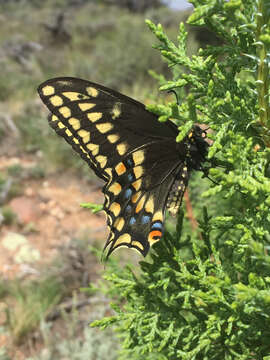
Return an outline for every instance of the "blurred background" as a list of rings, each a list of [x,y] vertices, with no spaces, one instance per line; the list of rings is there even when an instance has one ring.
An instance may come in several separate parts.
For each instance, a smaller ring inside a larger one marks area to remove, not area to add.
[[[70,76],[88,79],[119,91],[144,103],[159,101],[174,100],[170,95],[158,93],[158,83],[148,72],[152,70],[168,78],[172,75],[158,53],[152,46],[156,41],[144,22],[146,18],[163,25],[169,37],[176,40],[179,22],[186,20],[193,7],[185,1],[130,0],[0,0],[0,360],[104,359],[111,360],[117,357],[117,338],[113,333],[89,328],[90,322],[109,313],[109,300],[99,293],[79,291],[90,283],[98,286],[104,267],[100,261],[100,252],[106,239],[106,227],[104,214],[93,214],[79,206],[81,202],[103,203],[103,197],[101,193],[102,183],[64,141],[49,128],[46,118],[47,112],[36,92],[37,85],[49,78],[60,76]],[[208,43],[216,41],[208,31],[189,27],[188,50],[190,55]],[[113,255],[116,266],[128,261],[138,261],[133,252],[125,250]]]

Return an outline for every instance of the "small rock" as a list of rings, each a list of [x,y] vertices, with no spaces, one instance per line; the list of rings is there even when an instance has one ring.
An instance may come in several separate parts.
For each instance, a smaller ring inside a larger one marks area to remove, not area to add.
[[[27,244],[27,240],[25,236],[22,235],[17,233],[10,232],[6,234],[2,241],[2,244],[7,250],[14,251],[20,246],[26,244]]]
[[[40,210],[39,206],[35,200],[36,199],[28,198],[25,196],[20,196],[22,197],[18,197],[11,200],[9,205],[10,207],[17,216],[18,220],[21,224],[25,224],[33,222],[35,222],[41,214],[40,215]]]

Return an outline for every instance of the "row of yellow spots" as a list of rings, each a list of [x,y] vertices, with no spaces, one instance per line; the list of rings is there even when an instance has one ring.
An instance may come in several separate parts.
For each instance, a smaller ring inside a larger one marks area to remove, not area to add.
[[[71,112],[70,108],[66,106],[61,106],[65,103],[62,97],[58,95],[50,96],[50,101],[52,105],[56,107],[60,107],[58,110],[63,117],[67,119],[69,118],[68,122],[75,131],[81,128],[80,120],[73,117],[71,117]],[[70,91],[61,93],[71,101],[83,100],[89,98],[85,95],[80,93]],[[113,127],[112,123],[105,123],[97,124],[96,127],[102,134],[109,132]],[[92,112],[87,114],[88,119],[93,123],[101,119],[103,113],[97,112]],[[85,112],[90,110],[97,104],[89,102],[77,103],[80,109]],[[112,110],[112,119],[118,118],[121,113],[121,103],[116,103]],[[90,133],[83,129],[78,131],[78,135],[82,138],[84,143],[90,142]],[[122,156],[126,153],[128,147],[126,143],[121,143],[117,145],[117,149],[118,153]],[[48,85],[43,88],[43,95],[47,96],[52,95],[55,93],[54,87]],[[120,137],[115,134],[111,134],[106,137],[110,143],[114,143],[118,141]],[[92,87],[88,87],[86,90],[90,96],[96,97],[98,94],[98,90]],[[102,163],[105,167],[103,159],[102,158]],[[62,124],[59,124],[60,129]],[[69,133],[68,136],[72,136]]]
[[[142,179],[140,179],[141,175],[143,174],[143,170],[142,166],[136,166],[133,168],[133,172],[137,180],[131,184],[136,192],[132,197],[132,202],[135,203],[137,202],[141,195],[141,192],[138,191],[141,187],[142,183]],[[122,186],[117,182],[111,183],[113,184],[108,183],[108,191],[115,196],[119,195],[122,190]],[[133,164],[141,164],[144,159],[144,151],[140,150],[132,154],[133,160]],[[115,170],[118,176],[120,176],[126,173],[127,169],[124,163],[121,162],[116,165]],[[120,204],[113,202],[109,209],[114,215],[115,217],[119,215],[120,211]],[[145,199],[141,199],[141,200],[137,206],[138,210],[142,208]],[[154,206],[152,204],[151,208]]]
[[[127,169],[124,163],[122,162],[120,162],[120,163],[116,165],[115,170],[116,172],[119,176],[125,173]],[[136,166],[133,168],[133,172],[136,178],[137,179],[138,179],[142,176],[143,172],[143,167],[141,166]]]
[[[126,244],[130,244],[132,246],[137,247],[143,251],[144,249],[143,245],[138,241],[132,241],[130,234],[126,233],[124,233],[117,239],[113,245],[114,249],[115,248],[122,245],[123,246],[129,246]]]
[[[130,246],[127,244],[129,244],[133,247],[137,247],[143,251],[144,247],[142,243],[138,241],[134,240],[132,242],[131,235],[127,233],[124,233],[117,239],[113,245],[113,249],[122,246]],[[148,238],[149,245],[152,246],[155,242],[159,241],[163,233],[159,230],[154,230],[149,233]],[[114,225],[116,229],[120,232],[123,229],[125,222],[124,218],[120,217],[122,218],[120,218],[116,220]],[[163,221],[163,216],[162,211],[157,211],[154,215],[152,220],[153,222],[158,221]],[[150,208],[152,212],[154,207],[153,201],[153,198],[152,197],[148,200],[149,204],[145,206],[151,207]],[[111,235],[110,239],[108,243],[110,243],[113,241],[114,235],[112,232]]]
[[[64,106],[59,109],[59,111],[65,118],[69,118],[68,120],[69,124],[73,127],[74,130],[78,130],[78,135],[82,138],[82,140],[85,144],[90,142],[90,132],[83,129],[79,130],[81,126],[80,120],[70,116],[71,114],[70,109]],[[108,122],[103,122],[105,123],[100,123],[96,124],[96,128],[101,134],[105,134],[109,132],[113,129],[113,124]],[[94,123],[102,118],[102,113],[98,112],[93,112],[87,114],[88,119],[93,123]],[[124,155],[127,151],[128,147],[127,143],[123,142],[115,146],[120,156]],[[120,137],[116,134],[111,134],[106,137],[110,143],[114,143],[118,141]],[[94,106],[95,104],[82,103],[78,105],[87,110]],[[106,165],[102,166],[103,167]]]
[[[119,195],[122,190],[122,186],[117,182],[115,182],[111,184],[110,185],[107,190],[115,196]],[[142,182],[142,180],[140,179],[131,184],[136,191],[138,191],[141,186]]]
[[[97,97],[99,93],[99,91],[95,88],[91,86],[87,87],[86,86],[85,90],[88,95],[72,91],[67,92],[63,92],[64,96],[66,96],[71,101],[75,101],[79,99],[89,98],[87,96],[96,97]],[[50,96],[55,94],[55,87],[50,85],[45,85],[42,90],[42,94],[45,96]],[[61,85],[73,85],[68,81],[63,81],[62,80]]]
[[[59,107],[63,105],[65,101],[61,96],[57,95],[53,95],[49,99],[52,105],[56,107]],[[76,101],[88,99],[88,97],[84,95],[79,94],[74,92],[66,92],[62,93],[62,94],[70,99],[72,99],[71,98],[70,94],[74,94],[74,96],[72,96],[73,100],[77,100]],[[94,103],[88,102],[84,102],[82,103],[78,103],[78,107],[83,111],[87,111],[91,109],[97,105]]]
[[[137,192],[136,194],[132,196],[132,202],[135,203],[137,202],[139,198],[140,198],[140,199],[136,207],[135,212],[138,213],[144,208],[147,213],[149,213],[153,214],[154,210],[154,200],[153,196],[150,196],[146,203],[145,202],[146,198],[146,194],[141,197],[141,192]],[[145,204],[145,207],[144,205]]]
[[[61,129],[64,129],[68,137],[69,137],[73,136],[73,135],[69,129],[62,123],[56,115],[52,115],[51,120],[53,122],[59,121],[57,122],[57,126]],[[94,153],[96,154],[98,152],[99,146],[91,143],[90,143],[86,145],[88,149],[89,149]],[[88,159],[91,160],[91,159],[84,147],[80,145],[79,147],[81,151],[85,154]],[[79,145],[79,142],[77,138],[75,137],[73,137],[72,140],[76,145]],[[87,137],[87,134],[82,133],[81,135],[83,138]],[[91,163],[93,164],[92,161]],[[94,165],[96,166],[95,163]]]
[[[90,142],[90,132],[84,129],[80,129],[80,120],[73,117],[70,117],[68,120],[69,124],[73,127],[74,130],[78,130],[77,133],[81,138],[83,143],[88,145],[85,146],[91,151],[93,156],[97,155],[99,151],[99,145]],[[101,133],[105,133],[111,130],[114,126],[110,123],[102,123],[95,126]],[[117,144],[117,150],[119,155],[123,155],[127,149],[127,144],[123,143]],[[99,163],[101,168],[105,167],[107,163],[107,157],[100,155],[96,159]],[[96,121],[102,117],[102,113],[91,113],[87,116],[92,121]],[[107,140],[115,142],[120,137],[117,135],[109,135]],[[66,126],[61,122],[59,122],[58,125],[61,129]],[[72,134],[68,128],[66,132],[68,136],[72,136]],[[70,115],[65,109],[61,114]]]

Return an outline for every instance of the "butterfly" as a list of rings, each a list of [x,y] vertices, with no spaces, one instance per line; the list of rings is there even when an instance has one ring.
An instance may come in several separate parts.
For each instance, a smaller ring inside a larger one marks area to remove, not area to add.
[[[47,80],[38,87],[38,92],[42,100],[51,113],[49,117],[49,125],[55,130],[57,134],[63,137],[105,183],[103,189],[105,199],[103,208],[107,216],[109,235],[104,248],[107,252],[107,257],[117,248],[124,246],[138,250],[142,255],[146,256],[151,246],[162,238],[164,230],[164,216],[167,208],[172,214],[176,214],[180,206],[192,170],[202,170],[202,164],[206,159],[209,144],[206,140],[206,133],[199,126],[195,125],[190,132],[181,142],[177,143],[178,128],[171,120],[164,123],[159,122],[157,116],[147,110],[143,104],[131,98],[98,84],[77,78],[63,77]]]

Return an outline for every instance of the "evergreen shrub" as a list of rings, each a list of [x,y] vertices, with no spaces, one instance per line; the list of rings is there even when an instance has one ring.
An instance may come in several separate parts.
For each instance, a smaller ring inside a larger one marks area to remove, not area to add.
[[[190,58],[186,54],[186,33],[184,25],[180,25],[177,45],[168,39],[161,26],[148,21],[148,25],[159,41],[157,47],[173,72],[173,79],[169,81],[160,76],[161,90],[174,90],[179,93],[180,105],[174,103],[152,106],[151,110],[158,114],[160,122],[173,118],[179,126],[179,136],[176,140],[181,141],[195,123],[207,124],[210,129],[208,137],[214,141],[208,154],[209,175],[216,183],[208,182],[208,189],[202,193],[199,182],[197,202],[211,203],[212,207],[205,207],[198,213],[199,231],[187,233],[182,225],[183,213],[179,214],[176,230],[167,232],[160,242],[155,245],[145,261],[140,261],[140,274],[129,268],[124,269],[109,268],[105,277],[110,283],[109,293],[114,299],[114,315],[95,322],[91,325],[105,328],[114,324],[122,340],[120,359],[205,359],[217,360],[242,359],[270,359],[270,260],[269,256],[270,226],[270,170],[269,166],[270,126],[269,90],[270,5],[269,0],[192,0],[195,9],[187,22],[195,26],[205,26],[217,35],[221,42],[221,46],[208,46]]]

